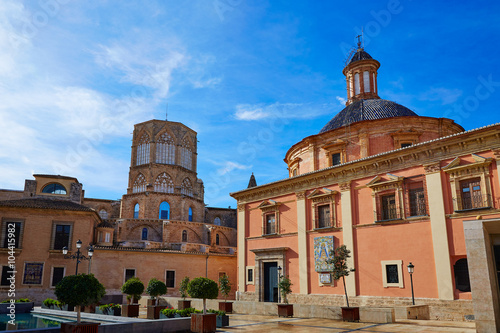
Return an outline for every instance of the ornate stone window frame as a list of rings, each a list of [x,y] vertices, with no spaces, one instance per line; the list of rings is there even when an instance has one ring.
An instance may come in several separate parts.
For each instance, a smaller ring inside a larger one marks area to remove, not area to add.
[[[391,174],[387,174],[388,180],[383,180],[381,176],[377,176],[370,181],[366,186],[372,189],[372,193],[374,212],[374,222],[380,222],[387,221],[404,219],[405,217],[403,194],[404,193],[403,188],[404,177],[396,176]],[[386,196],[389,195],[395,195],[395,200],[397,217],[394,219],[387,220],[379,218],[379,216],[382,216],[382,197]]]
[[[299,175],[300,173],[299,167],[302,160],[301,158],[296,158],[290,162],[288,166],[289,173],[289,177],[294,177]],[[293,173],[295,172],[296,174]]]
[[[332,190],[325,188],[316,189],[308,195],[307,194],[307,198],[311,201],[313,229],[319,229],[334,228],[338,227],[337,222],[335,204],[335,197],[338,192],[334,190]],[[319,222],[319,207],[324,205],[328,205],[330,209],[330,218],[329,225],[324,228],[319,228],[318,224]]]
[[[255,266],[246,266],[245,275],[246,284],[249,285],[254,285],[255,283]],[[252,277],[252,278],[250,282],[249,276],[250,278],[250,273]]]
[[[388,260],[384,261],[381,261],[382,271],[382,275],[383,287],[386,288],[393,287],[404,288],[403,273],[402,260]],[[386,267],[389,265],[396,265],[398,270],[398,283],[388,283],[387,280],[387,272]]]
[[[279,208],[281,203],[270,199],[263,201],[257,208],[261,209],[262,219],[262,236],[266,236],[279,235],[280,233],[280,219]],[[266,218],[270,215],[275,215],[275,233],[267,233],[266,226]]]
[[[399,131],[392,133],[391,132],[392,139],[393,137],[394,145],[395,149],[400,149],[402,144],[411,144],[413,145],[418,143],[419,141],[419,137],[423,133],[412,129],[409,131],[399,130]]]
[[[286,263],[286,253],[289,247],[280,247],[276,248],[256,249],[249,250],[255,254],[255,261],[254,278],[255,290],[256,296],[259,302],[264,301],[264,285],[263,281],[264,269],[264,263],[269,262],[276,262],[278,267],[282,267],[282,273],[285,277],[289,274]]]
[[[489,178],[490,165],[493,161],[493,158],[487,158],[474,154],[470,154],[475,162],[464,165],[459,157],[456,158],[446,166],[441,169],[448,174],[449,178],[454,212],[459,212],[463,211],[462,202],[462,194],[460,186],[461,182],[469,179],[480,178],[481,194],[486,199],[486,203],[485,207],[469,209],[467,210],[483,209],[492,207],[491,190],[491,186]]]
[[[333,142],[328,144],[326,144],[321,147],[325,152],[328,163],[329,166],[333,166],[332,155],[338,153],[340,153],[340,160],[341,160],[340,164],[346,163],[347,161],[346,147],[347,143],[340,139],[338,139]]]

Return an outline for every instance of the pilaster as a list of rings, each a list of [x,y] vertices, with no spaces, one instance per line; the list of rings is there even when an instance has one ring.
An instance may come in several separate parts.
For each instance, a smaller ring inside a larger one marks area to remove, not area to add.
[[[237,209],[237,248],[238,276],[238,292],[245,292],[246,276],[246,268],[245,264],[246,248],[245,238],[246,228],[246,211],[245,204],[238,204]]]
[[[299,272],[299,290],[300,294],[309,294],[308,285],[308,256],[306,226],[306,201],[305,192],[296,192],[297,202],[296,200],[297,208],[297,217],[298,239],[298,250]]]
[[[351,187],[350,182],[339,184],[341,192],[341,200],[342,222],[343,240],[343,244],[346,245],[347,249],[351,251],[351,257],[347,259],[347,264],[349,268],[355,268],[354,263],[355,252],[353,236],[352,202],[351,197]],[[356,296],[356,273],[353,273],[346,277],[346,287],[348,296]]]

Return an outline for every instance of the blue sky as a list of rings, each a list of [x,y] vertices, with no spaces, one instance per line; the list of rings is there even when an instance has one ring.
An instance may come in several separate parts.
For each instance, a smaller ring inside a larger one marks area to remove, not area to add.
[[[133,124],[153,119],[164,119],[168,102],[168,120],[182,122],[198,132],[198,174],[205,184],[207,205],[221,207],[236,206],[229,193],[245,188],[253,171],[259,184],[286,178],[288,174],[283,159],[288,148],[305,137],[316,133],[342,108],[346,96],[343,69],[347,51],[356,45],[355,37],[364,26],[365,50],[381,63],[378,76],[379,96],[404,105],[423,116],[452,118],[467,130],[499,122],[500,72],[497,60],[500,46],[499,2],[441,1],[333,1],[227,0],[101,1],[52,0],[28,1],[2,0],[0,10],[0,188],[21,189],[33,173],[60,174],[77,177],[83,184],[87,197],[119,199],[127,187]]]

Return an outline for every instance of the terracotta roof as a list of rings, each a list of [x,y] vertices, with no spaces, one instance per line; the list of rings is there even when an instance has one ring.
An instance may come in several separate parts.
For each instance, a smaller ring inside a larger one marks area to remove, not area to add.
[[[369,120],[375,120],[394,117],[409,116],[418,116],[417,114],[404,106],[388,100],[380,99],[364,99],[362,100],[358,100],[350,104],[341,111],[334,117],[318,132],[321,133],[355,123],[360,121]]]
[[[0,201],[0,207],[9,207],[28,208],[49,209],[64,210],[79,211],[83,211],[94,212],[94,210],[90,208],[74,202],[65,200],[55,200],[43,198],[22,198],[24,199],[6,200]]]

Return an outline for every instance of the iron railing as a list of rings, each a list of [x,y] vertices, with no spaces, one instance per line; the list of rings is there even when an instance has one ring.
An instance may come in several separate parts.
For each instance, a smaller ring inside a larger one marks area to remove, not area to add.
[[[455,206],[456,211],[472,210],[479,209],[483,209],[491,207],[491,198],[490,194],[483,194],[463,195],[463,194],[458,198],[454,199],[455,203],[459,204]]]

